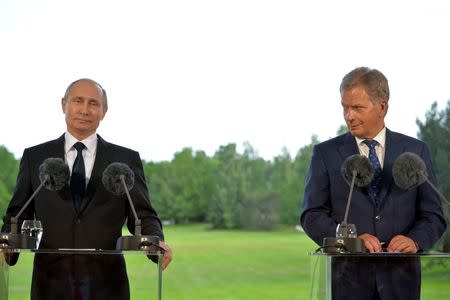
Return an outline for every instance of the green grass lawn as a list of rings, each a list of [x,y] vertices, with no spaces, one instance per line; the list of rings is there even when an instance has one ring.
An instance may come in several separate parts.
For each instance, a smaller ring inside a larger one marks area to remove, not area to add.
[[[224,231],[210,230],[207,225],[185,225],[169,226],[165,228],[166,239],[173,249],[174,261],[164,273],[163,284],[163,298],[171,300],[217,300],[254,300],[258,299],[283,300],[310,299],[311,278],[310,274],[316,258],[307,255],[318,247],[304,234],[296,231],[292,228],[285,228],[270,232],[248,231]],[[128,270],[132,292],[132,299],[156,299],[157,285],[157,268],[143,254],[126,255]],[[444,264],[449,259],[442,259],[439,264],[424,269],[424,278],[422,299],[450,299],[450,264]],[[18,265],[10,268],[10,300],[29,299],[29,283],[31,276],[32,254],[21,255]]]
[[[246,231],[210,231],[206,225],[188,226],[166,227],[166,238],[173,248],[174,254],[174,261],[164,273],[164,296],[168,299],[245,299],[249,300],[256,299],[305,299],[309,289],[310,258],[307,253],[317,247],[302,233],[296,232],[293,228],[270,232]]]

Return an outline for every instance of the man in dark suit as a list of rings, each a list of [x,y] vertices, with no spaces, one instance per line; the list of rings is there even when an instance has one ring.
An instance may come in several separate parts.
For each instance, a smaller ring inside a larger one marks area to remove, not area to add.
[[[362,67],[352,71],[343,78],[340,89],[344,118],[348,127],[349,132],[319,144],[314,149],[305,187],[301,223],[305,231],[318,245],[322,245],[323,237],[335,237],[336,227],[343,220],[349,191],[349,186],[341,174],[341,167],[345,159],[354,154],[366,155],[374,166],[376,176],[367,188],[355,188],[347,223],[355,223],[359,238],[363,239],[367,251],[373,253],[383,251],[405,253],[413,253],[430,249],[443,233],[446,227],[439,198],[427,184],[404,191],[393,183],[392,166],[397,157],[404,152],[412,152],[424,159],[431,182],[435,182],[435,175],[426,144],[416,139],[391,131],[385,127],[384,119],[388,109],[389,89],[387,80],[383,74],[377,70]],[[332,267],[333,280],[332,287],[333,299],[420,299],[420,261],[415,258],[372,258],[344,258],[334,259]]]
[[[96,132],[108,109],[107,96],[105,90],[95,81],[88,79],[80,79],[69,85],[61,103],[67,126],[67,132],[57,139],[26,149],[21,160],[16,188],[6,214],[2,231],[9,231],[11,218],[16,215],[40,183],[39,176],[39,167],[46,158],[57,157],[64,159],[71,169],[71,181],[61,191],[55,192],[43,189],[37,194],[32,203],[21,216],[21,220],[35,218],[41,220],[44,231],[39,249],[91,249],[114,250],[116,246],[116,241],[121,235],[122,227],[126,220],[130,232],[134,231],[134,218],[125,195],[115,196],[105,189],[102,183],[102,174],[109,164],[117,161],[128,165],[134,173],[135,181],[130,195],[136,207],[137,214],[142,222],[142,234],[158,236],[161,241],[159,246],[165,250],[162,263],[164,270],[173,258],[170,247],[165,243],[161,223],[150,201],[140,157],[137,152],[105,141]],[[118,255],[70,255],[36,254],[34,262],[31,299],[90,299],[129,299],[129,289],[124,259]]]

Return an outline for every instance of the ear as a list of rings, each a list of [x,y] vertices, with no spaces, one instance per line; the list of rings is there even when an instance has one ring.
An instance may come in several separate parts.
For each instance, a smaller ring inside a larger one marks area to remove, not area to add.
[[[103,114],[101,119],[102,121],[105,116],[107,112],[108,108],[107,106],[103,106]]]
[[[383,117],[386,116],[388,110],[388,106],[389,106],[387,101],[383,100],[380,104],[382,115],[383,113]]]
[[[61,100],[61,105],[63,113],[65,114],[65,106],[66,102],[65,104],[65,99],[64,96]]]

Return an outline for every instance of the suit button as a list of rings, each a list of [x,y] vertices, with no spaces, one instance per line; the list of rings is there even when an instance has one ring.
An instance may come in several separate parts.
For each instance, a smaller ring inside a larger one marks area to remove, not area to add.
[[[381,220],[381,216],[377,215],[376,217],[375,215],[375,221],[378,222]]]
[[[81,220],[80,219],[76,219],[75,222],[75,224],[80,224],[81,222]]]

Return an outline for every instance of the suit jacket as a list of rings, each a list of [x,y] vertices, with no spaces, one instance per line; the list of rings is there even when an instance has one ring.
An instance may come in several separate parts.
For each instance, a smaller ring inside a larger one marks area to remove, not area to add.
[[[134,218],[125,195],[116,196],[107,191],[102,183],[102,173],[108,165],[114,162],[126,163],[134,171],[135,177],[134,188],[129,192],[142,223],[142,234],[159,236],[163,241],[162,225],[150,202],[142,165],[139,154],[132,150],[109,143],[98,136],[97,152],[92,172],[80,210],[75,210],[68,183],[62,190],[56,192],[43,189],[36,195],[32,203],[23,213],[20,220],[35,218],[41,220],[44,231],[39,249],[52,249],[69,248],[115,250],[116,241],[121,235],[123,225],[126,220],[130,232],[134,232]],[[129,299],[128,281],[123,257],[115,255],[67,255],[39,254],[35,255],[31,299],[72,299],[75,284],[83,284],[83,293],[90,295],[90,300],[101,299]],[[3,231],[9,230],[10,218],[20,210],[36,188],[40,185],[39,175],[39,167],[46,158],[57,157],[64,159],[64,134],[60,138],[26,149],[21,160],[16,187],[5,217]]]
[[[366,188],[355,187],[347,223],[356,224],[358,235],[368,233],[387,243],[396,235],[404,235],[415,241],[422,250],[429,250],[445,231],[446,226],[439,198],[427,183],[405,191],[396,186],[393,179],[392,167],[397,157],[404,152],[412,152],[420,156],[425,162],[430,180],[435,183],[435,175],[426,143],[401,134],[386,130],[385,158],[383,166],[380,199],[377,207]],[[310,168],[308,172],[301,215],[301,223],[305,231],[317,244],[322,245],[323,237],[334,237],[337,224],[343,221],[350,187],[341,174],[341,166],[346,158],[359,152],[355,139],[349,132],[340,136],[319,144],[314,147]],[[333,285],[333,293],[340,295],[342,299],[370,299],[376,288],[383,299],[418,299],[420,292],[420,266],[418,260],[411,259],[404,264],[400,258],[395,264],[393,259],[389,261],[381,259],[375,264],[366,261],[356,264],[350,264],[351,260],[336,262],[333,266],[334,284],[339,280],[339,291]]]

